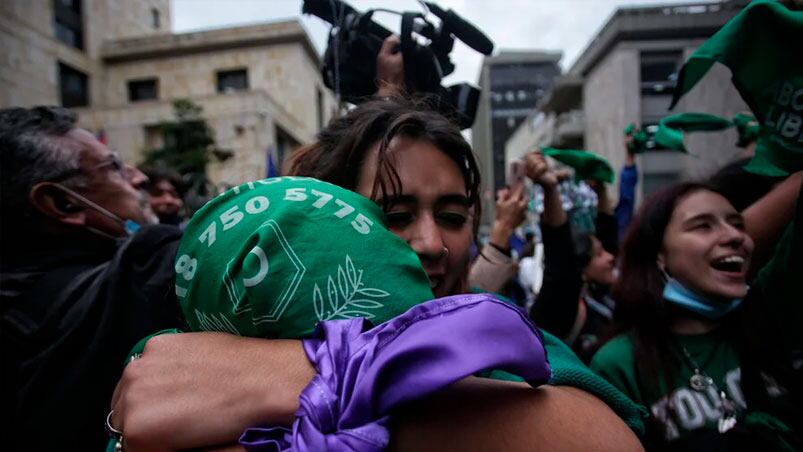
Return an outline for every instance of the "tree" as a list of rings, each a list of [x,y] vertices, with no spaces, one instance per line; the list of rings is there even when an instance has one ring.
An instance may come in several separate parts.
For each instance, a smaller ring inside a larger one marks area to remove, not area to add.
[[[188,99],[177,99],[172,103],[176,120],[161,122],[158,127],[163,138],[163,147],[145,153],[145,165],[165,166],[176,170],[186,178],[192,180],[206,180],[206,166],[210,159],[210,154],[220,161],[225,161],[233,155],[232,150],[220,149],[215,146],[214,132],[208,125],[202,115],[203,108]]]
[[[202,115],[203,108],[188,99],[178,99],[173,102],[175,120],[162,122],[158,125],[163,141],[163,148],[145,152],[144,164],[148,166],[165,167],[175,170],[181,174],[187,188],[184,199],[185,205],[191,213],[198,209],[216,194],[216,190],[206,177],[206,166],[212,156],[218,161],[224,161],[233,156],[233,151],[216,147],[213,130],[209,127]]]

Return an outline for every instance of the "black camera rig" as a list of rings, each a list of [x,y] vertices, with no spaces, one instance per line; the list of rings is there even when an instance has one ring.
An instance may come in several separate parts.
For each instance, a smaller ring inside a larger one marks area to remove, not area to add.
[[[405,88],[408,92],[418,94],[435,94],[436,108],[453,117],[464,128],[470,127],[475,117],[480,92],[478,88],[464,83],[445,87],[441,86],[441,79],[454,71],[455,67],[449,57],[456,38],[482,54],[491,55],[494,43],[472,24],[463,19],[451,10],[445,11],[432,2],[420,1],[426,11],[440,19],[438,26],[427,20],[427,14],[419,12],[397,12],[384,9],[373,9],[360,13],[341,0],[304,0],[302,12],[314,15],[332,24],[322,70],[325,85],[335,91],[343,101],[355,103],[377,92],[376,61],[383,41],[393,33],[372,19],[374,12],[379,11],[401,14],[400,49],[404,63]]]

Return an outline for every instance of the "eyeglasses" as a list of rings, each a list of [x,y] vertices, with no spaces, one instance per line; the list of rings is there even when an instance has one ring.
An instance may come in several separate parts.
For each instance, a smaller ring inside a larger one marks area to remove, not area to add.
[[[70,170],[58,176],[49,179],[50,182],[62,182],[81,175],[84,174],[89,174],[102,168],[110,167],[115,171],[119,173],[124,180],[128,180],[129,175],[127,166],[124,163],[117,152],[111,151],[102,162],[87,168],[78,168]]]

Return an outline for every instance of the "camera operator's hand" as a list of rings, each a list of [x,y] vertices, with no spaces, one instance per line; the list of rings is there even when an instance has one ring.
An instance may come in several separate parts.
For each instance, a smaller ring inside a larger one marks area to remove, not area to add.
[[[377,57],[376,65],[377,83],[378,87],[377,96],[388,96],[405,89],[403,57],[401,51],[401,42],[400,37],[394,34],[385,39]]]

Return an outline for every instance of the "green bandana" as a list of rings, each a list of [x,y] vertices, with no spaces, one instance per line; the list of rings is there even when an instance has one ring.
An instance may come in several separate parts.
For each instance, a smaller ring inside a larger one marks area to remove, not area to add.
[[[734,116],[733,122],[737,129],[739,136],[737,146],[742,148],[746,147],[757,139],[759,133],[760,127],[755,117],[751,114],[747,114],[739,113]]]
[[[661,118],[658,129],[655,135],[655,140],[657,145],[663,148],[681,151],[682,152],[688,152],[683,142],[683,132],[710,131],[718,131],[733,127],[733,123],[726,119],[713,115],[702,113],[681,113]]]
[[[334,185],[309,178],[281,177],[251,182],[233,188],[212,200],[194,215],[186,228],[176,259],[176,292],[190,329],[196,331],[223,331],[245,336],[279,338],[298,338],[310,335],[319,321],[363,316],[378,324],[404,312],[414,305],[433,298],[428,279],[415,252],[401,239],[387,229],[383,212],[375,203],[357,194]]]
[[[762,126],[757,141],[755,157],[745,168],[755,173],[770,176],[783,176],[803,168],[803,61],[800,44],[803,33],[803,11],[791,11],[778,1],[756,0],[742,10],[701,46],[682,67],[670,109],[703,77],[716,61],[731,69],[734,85],[759,120]]]
[[[544,155],[551,157],[571,167],[575,170],[575,178],[578,180],[595,180],[610,183],[614,182],[615,178],[615,174],[612,168],[606,159],[592,152],[581,150],[574,150],[547,148],[541,148]]]
[[[628,149],[632,152],[638,154],[643,153],[651,148],[649,141],[649,133],[643,129],[636,127],[634,123],[629,123],[623,131],[626,136],[632,136],[633,140],[628,145]]]

